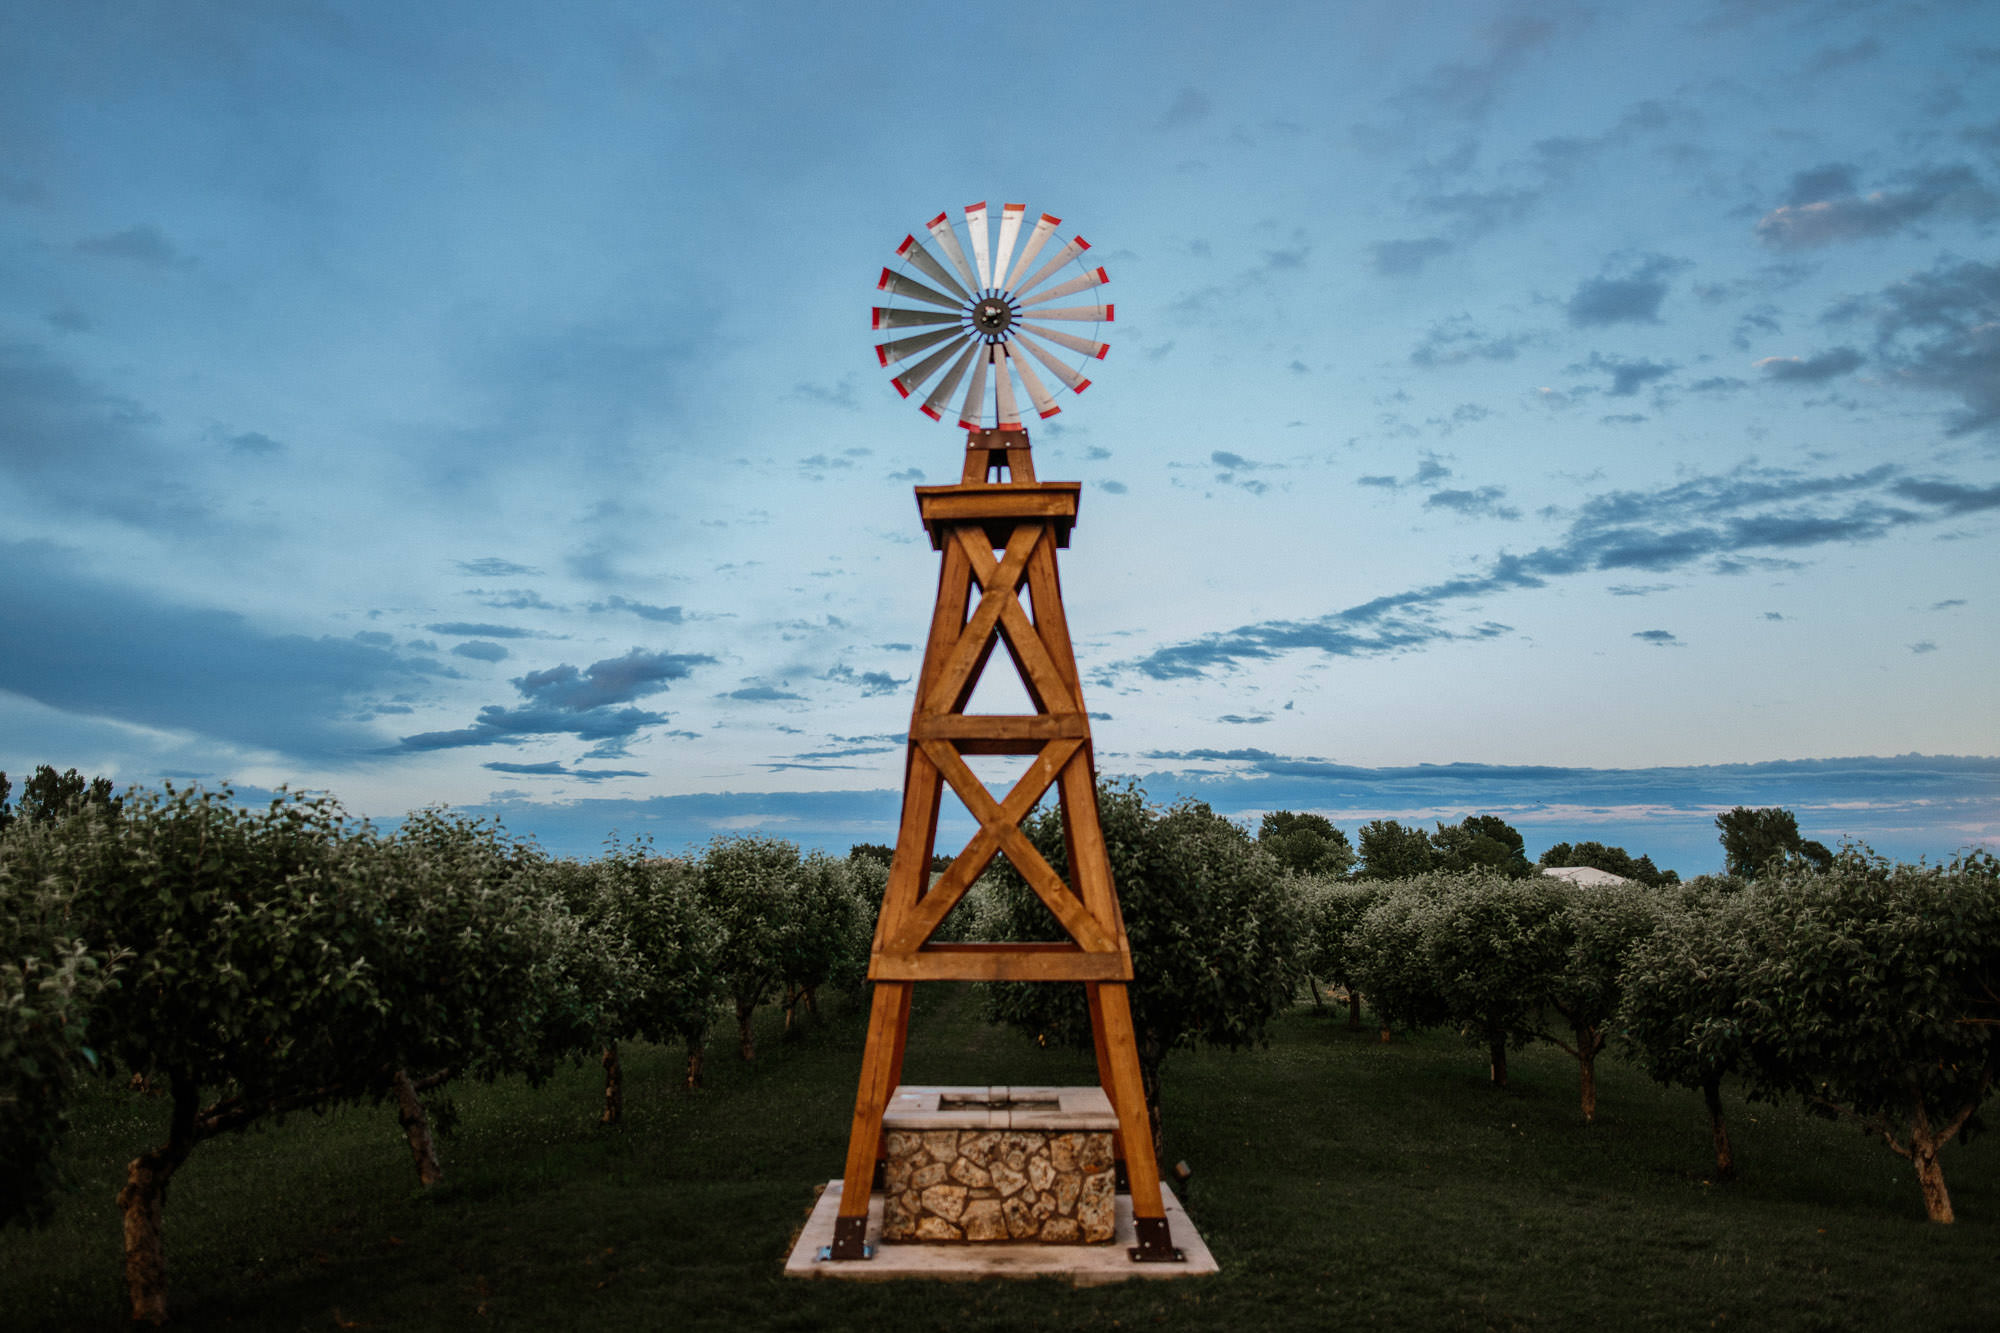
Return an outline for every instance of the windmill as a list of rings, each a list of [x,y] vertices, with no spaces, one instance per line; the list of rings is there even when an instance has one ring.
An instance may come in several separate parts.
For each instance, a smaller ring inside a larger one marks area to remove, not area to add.
[[[872,311],[880,365],[898,367],[892,385],[934,420],[954,419],[967,432],[963,474],[958,484],[915,487],[922,522],[941,559],[941,573],[909,730],[900,824],[870,957],[871,1014],[832,1244],[824,1254],[837,1262],[866,1259],[869,1197],[888,1151],[883,1116],[899,1089],[914,983],[935,980],[1070,982],[1085,985],[1102,1092],[1116,1123],[1109,1135],[1130,1193],[1138,1262],[1181,1261],[1170,1233],[1141,1084],[1128,991],[1133,965],[1097,813],[1091,734],[1057,576],[1056,550],[1069,542],[1082,483],[1037,480],[1020,404],[1046,419],[1060,411],[1055,393],[1089,388],[1085,371],[1109,350],[1095,335],[1116,313],[1110,304],[1059,304],[1105,285],[1109,274],[1087,261],[1088,241],[1058,235],[1059,218],[1045,214],[1024,231],[1026,207],[1007,203],[997,217],[981,202],[963,210],[963,238],[944,212],[898,246],[899,269],[884,268],[877,287],[891,302]],[[945,943],[933,935],[996,855],[1005,856],[1062,927],[1058,942]],[[966,712],[997,643],[1017,670],[1034,711],[1014,714]],[[1020,824],[1052,787],[1058,795],[1066,834],[1068,878],[1059,875],[1030,843]],[[929,877],[941,799],[948,787],[978,822],[978,831],[933,883]],[[1011,790],[996,798],[965,761],[980,754],[1032,757]]]

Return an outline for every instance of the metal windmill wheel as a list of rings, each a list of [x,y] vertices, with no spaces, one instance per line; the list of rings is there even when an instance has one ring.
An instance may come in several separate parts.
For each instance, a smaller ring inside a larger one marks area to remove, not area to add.
[[[1034,363],[1074,393],[1090,387],[1081,370],[1108,352],[1107,344],[1047,325],[1053,323],[1100,325],[1114,320],[1114,305],[1054,306],[1050,303],[1106,284],[1108,273],[1083,261],[1090,244],[1079,235],[1062,242],[1055,233],[1061,219],[1044,213],[1022,239],[1025,205],[1008,203],[1001,208],[997,235],[989,241],[989,209],[984,201],[964,208],[964,244],[946,211],[927,223],[927,231],[943,260],[912,233],[897,249],[903,271],[884,268],[877,286],[897,303],[872,309],[874,330],[922,329],[877,345],[879,364],[905,363],[891,382],[905,398],[924,391],[919,409],[934,420],[943,420],[963,383],[956,419],[963,428],[1021,429],[1016,380],[1039,417],[1048,418],[1062,410]],[[1043,287],[1067,266],[1077,270],[1074,277]],[[1059,239],[1055,252],[1034,268],[1052,239]]]

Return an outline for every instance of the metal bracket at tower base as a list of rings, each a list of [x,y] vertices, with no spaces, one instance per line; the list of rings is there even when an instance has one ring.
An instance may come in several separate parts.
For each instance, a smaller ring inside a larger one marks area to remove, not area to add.
[[[867,1217],[836,1217],[833,1243],[820,1253],[820,1258],[834,1261],[863,1260],[873,1258],[873,1248],[865,1243]]]
[[[1165,1217],[1155,1218],[1138,1217],[1134,1219],[1138,1245],[1128,1248],[1128,1256],[1134,1263],[1186,1262],[1185,1252],[1173,1245],[1168,1222]]]

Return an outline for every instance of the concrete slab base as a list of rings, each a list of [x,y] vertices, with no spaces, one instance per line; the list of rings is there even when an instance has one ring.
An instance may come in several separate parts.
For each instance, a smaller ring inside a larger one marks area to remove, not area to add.
[[[953,1281],[1048,1277],[1066,1280],[1079,1287],[1137,1279],[1160,1279],[1204,1276],[1220,1269],[1173,1193],[1163,1186],[1165,1210],[1174,1244],[1187,1255],[1183,1263],[1134,1263],[1127,1252],[1137,1241],[1129,1194],[1116,1196],[1116,1230],[1111,1244],[1055,1245],[1030,1242],[980,1243],[880,1243],[884,1199],[879,1193],[871,1197],[866,1238],[874,1257],[858,1261],[820,1260],[817,1254],[832,1243],[843,1183],[835,1179],[823,1190],[783,1269],[787,1277],[869,1280],[916,1278]]]

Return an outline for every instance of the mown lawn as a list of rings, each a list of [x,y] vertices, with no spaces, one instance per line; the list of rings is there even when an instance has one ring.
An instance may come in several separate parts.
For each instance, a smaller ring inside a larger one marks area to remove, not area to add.
[[[677,1092],[674,1055],[645,1047],[627,1052],[627,1121],[620,1130],[597,1129],[598,1070],[582,1066],[533,1091],[518,1083],[458,1088],[459,1128],[443,1145],[448,1181],[420,1193],[391,1109],[360,1107],[202,1146],[174,1183],[165,1217],[176,1324],[187,1328],[808,1328],[1236,1327],[1577,1328],[1982,1329],[2000,1328],[2000,1158],[1987,1142],[1947,1150],[1944,1168],[1961,1221],[1949,1228],[1927,1224],[1909,1165],[1852,1129],[1783,1110],[1728,1101],[1743,1180],[1712,1184],[1706,1120],[1696,1094],[1659,1089],[1614,1059],[1601,1065],[1599,1123],[1581,1123],[1572,1061],[1551,1047],[1521,1053],[1506,1093],[1486,1087],[1482,1054],[1441,1033],[1383,1044],[1305,1007],[1282,1019],[1267,1050],[1175,1054],[1167,1072],[1168,1153],[1195,1168],[1188,1204],[1224,1271],[1210,1279],[1077,1290],[1059,1284],[804,1283],[779,1276],[789,1239],[842,1159],[866,1009],[849,1003],[795,1041],[764,1027],[761,1061],[744,1067],[723,1039],[711,1051],[709,1089]],[[123,1326],[119,1222],[112,1202],[126,1159],[163,1136],[163,1105],[104,1087],[83,1106],[66,1162],[77,1184],[46,1231],[0,1233],[0,1328],[68,1330]],[[1090,1061],[981,1024],[963,987],[921,987],[906,1071],[913,1082],[1094,1082]]]

